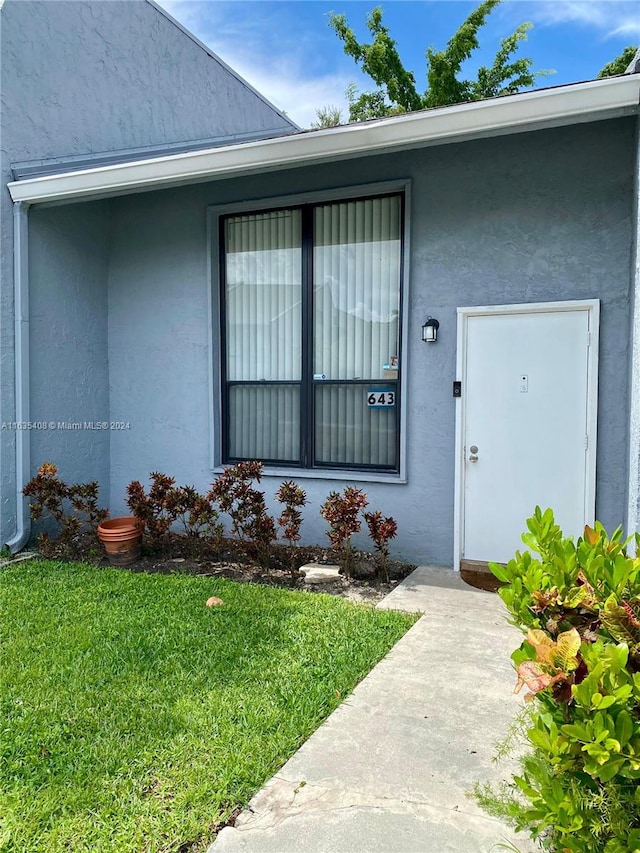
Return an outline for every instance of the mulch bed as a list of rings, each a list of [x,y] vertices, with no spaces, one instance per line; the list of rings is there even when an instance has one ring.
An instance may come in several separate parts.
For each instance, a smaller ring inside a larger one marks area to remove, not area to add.
[[[219,554],[198,553],[189,555],[183,536],[173,535],[161,552],[144,545],[142,557],[135,563],[128,567],[129,571],[168,574],[174,573],[219,577],[242,583],[254,583],[291,589],[299,589],[342,597],[354,601],[377,603],[382,599],[413,571],[416,565],[399,561],[389,560],[387,567],[389,582],[378,580],[372,554],[357,551],[353,577],[347,578],[341,575],[339,580],[318,584],[306,584],[302,575],[298,573],[293,578],[290,568],[292,552],[290,546],[274,544],[269,567],[261,566],[247,549],[246,544],[226,538]],[[94,539],[88,535],[78,546],[75,555],[56,553],[56,543],[51,541],[41,554],[48,559],[73,559],[108,567],[109,561],[96,548]],[[321,547],[298,546],[294,552],[296,566],[308,563],[335,565],[336,553]]]
[[[182,573],[224,578],[243,583],[254,583],[291,589],[301,589],[343,597],[350,600],[378,603],[416,568],[414,564],[389,559],[387,567],[389,581],[378,581],[373,555],[363,552],[355,552],[354,576],[320,584],[305,584],[303,577],[297,573],[293,579],[290,568],[292,553],[297,567],[309,563],[334,565],[337,557],[332,550],[318,546],[298,546],[292,551],[291,546],[274,543],[269,567],[262,566],[253,556],[244,542],[226,538],[218,554],[212,555],[205,552],[189,554],[188,543],[184,536],[174,534],[160,552],[143,545],[143,556],[128,569],[135,572],[162,573]],[[77,540],[74,554],[60,553],[55,542],[50,541],[42,551],[42,557],[68,560],[73,559],[108,567],[109,562],[91,534],[82,534]],[[485,591],[496,592],[502,585],[491,572],[461,569],[460,576],[469,585]]]

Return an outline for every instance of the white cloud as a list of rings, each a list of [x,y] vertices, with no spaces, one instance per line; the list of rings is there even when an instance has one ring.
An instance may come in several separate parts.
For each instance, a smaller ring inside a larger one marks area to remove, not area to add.
[[[317,108],[328,105],[340,106],[346,116],[345,91],[352,77],[336,74],[310,75],[305,71],[303,59],[299,57],[289,57],[285,60],[265,57],[254,59],[254,51],[249,59],[246,51],[230,48],[220,54],[224,60],[253,86],[279,108],[283,110],[301,127],[309,127],[315,118]]]
[[[572,23],[594,28],[600,31],[605,38],[627,34],[631,40],[640,38],[640,14],[637,3],[626,0],[539,0],[534,3],[528,3],[528,13],[533,21],[538,24],[555,24]]]
[[[265,17],[243,14],[242,3],[199,2],[192,0],[160,0],[160,5],[216,53],[255,88],[302,127],[309,127],[315,118],[317,108],[329,105],[339,106],[347,116],[345,92],[348,85],[358,74],[319,66],[317,61],[310,61],[318,55],[313,52],[311,34],[292,31],[287,35],[279,26],[272,30],[265,23]]]

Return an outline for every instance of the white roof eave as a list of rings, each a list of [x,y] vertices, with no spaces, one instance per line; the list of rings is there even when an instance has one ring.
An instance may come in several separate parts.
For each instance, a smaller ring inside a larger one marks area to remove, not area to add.
[[[7,184],[13,200],[29,204],[97,198],[285,168],[476,138],[590,121],[637,112],[640,99],[640,75],[633,74],[412,113],[401,116],[269,139],[57,174],[11,182]]]

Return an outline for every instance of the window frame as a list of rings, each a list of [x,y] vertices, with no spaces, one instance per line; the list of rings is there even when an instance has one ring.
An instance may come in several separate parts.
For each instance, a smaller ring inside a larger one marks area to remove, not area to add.
[[[314,206],[335,202],[352,201],[395,195],[402,195],[401,225],[399,343],[399,374],[397,382],[397,469],[383,469],[379,466],[355,465],[348,463],[317,467],[305,467],[298,462],[265,461],[265,476],[270,476],[376,482],[406,482],[407,376],[409,283],[408,278],[411,196],[410,180],[399,180],[285,196],[247,200],[242,202],[207,207],[207,219],[209,299],[209,318],[210,464],[213,473],[219,472],[225,464],[225,440],[229,427],[229,408],[225,403],[227,391],[231,384],[226,381],[226,317],[223,291],[225,282],[223,273],[224,247],[222,230],[225,218],[235,215],[257,214],[293,208],[306,208],[311,219]],[[311,309],[307,303],[312,294],[304,285],[305,274],[303,274],[303,350],[310,359],[313,344],[310,333]],[[302,376],[299,383],[301,394],[308,393],[313,399],[315,383],[307,378],[305,383]],[[314,400],[310,399],[303,411],[307,417],[313,417]],[[385,385],[385,379],[361,380],[362,384]],[[348,380],[334,380],[325,384],[359,384]],[[312,246],[307,248],[306,258],[312,262]],[[300,430],[306,430],[304,421]],[[305,263],[304,246],[302,256]]]

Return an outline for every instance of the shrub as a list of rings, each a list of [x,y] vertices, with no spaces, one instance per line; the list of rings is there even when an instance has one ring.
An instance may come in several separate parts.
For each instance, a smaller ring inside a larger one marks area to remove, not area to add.
[[[619,527],[609,538],[601,524],[587,528],[577,542],[563,536],[550,510],[537,509],[522,540],[537,556],[519,551],[506,566],[490,565],[496,577],[506,585],[499,592],[517,625],[527,637],[511,657],[517,669],[517,691],[526,685],[530,691],[524,699],[532,703],[531,720],[526,734],[531,750],[523,760],[523,773],[514,778],[514,797],[493,796],[487,789],[478,792],[481,804],[509,819],[519,829],[528,828],[548,849],[572,853],[627,853],[640,850],[640,599],[640,559],[629,557]]]
[[[302,521],[302,515],[299,508],[304,506],[307,501],[306,493],[301,487],[290,480],[282,483],[276,494],[276,498],[279,503],[284,504],[284,508],[277,521],[283,530],[283,537],[288,541],[291,550],[290,557],[290,568],[292,579],[296,577],[294,546],[300,539],[300,529]]]
[[[159,548],[169,544],[171,526],[180,521],[191,545],[196,541],[205,539],[217,545],[222,532],[217,512],[209,500],[190,486],[175,486],[175,479],[159,472],[154,472],[150,475],[151,485],[147,494],[140,481],[132,481],[127,488],[127,504],[134,515],[143,522],[153,547]]]
[[[352,486],[346,486],[342,495],[334,491],[330,493],[320,510],[322,517],[329,523],[330,528],[327,534],[330,540],[332,548],[338,553],[341,566],[346,577],[351,577],[354,558],[350,537],[361,529],[359,514],[368,504],[367,495],[361,490]]]
[[[171,524],[175,521],[176,517],[171,506],[170,496],[175,483],[175,479],[159,472],[150,473],[151,486],[147,495],[142,484],[138,481],[132,481],[127,488],[127,504],[134,516],[144,523],[145,530],[155,548],[166,543]]]
[[[176,508],[179,520],[182,524],[185,535],[189,538],[206,538],[218,544],[222,536],[223,528],[219,520],[219,514],[207,497],[197,492],[194,487],[182,486],[176,488]]]
[[[389,553],[388,542],[397,535],[397,522],[391,517],[383,517],[381,511],[377,510],[374,512],[364,513],[364,518],[376,551],[376,559],[379,579],[387,581],[389,580],[387,568]]]
[[[40,519],[45,511],[54,519],[59,529],[58,539],[53,544],[46,534],[40,534],[39,541],[41,549],[50,553],[59,552],[67,556],[75,556],[80,552],[80,536],[89,529],[97,538],[97,527],[108,515],[108,511],[98,506],[99,486],[96,480],[88,483],[68,485],[58,477],[58,469],[54,464],[46,462],[39,468],[36,476],[27,483],[23,489],[23,494],[33,500],[29,503],[31,519],[36,520]]]
[[[253,487],[253,480],[260,482],[264,466],[258,461],[244,461],[225,469],[214,482],[208,496],[210,502],[217,502],[221,509],[230,516],[233,534],[251,546],[262,565],[268,566],[271,552],[271,545],[276,538],[276,529],[275,522],[267,512],[264,493]]]

